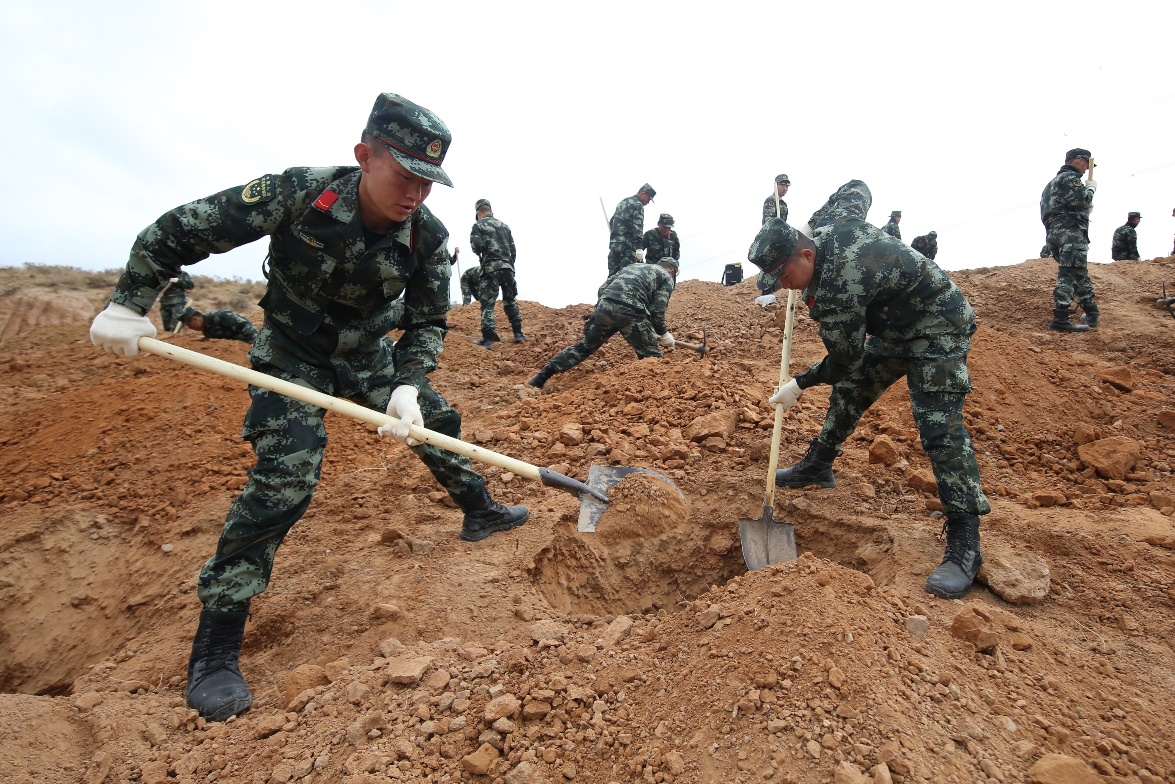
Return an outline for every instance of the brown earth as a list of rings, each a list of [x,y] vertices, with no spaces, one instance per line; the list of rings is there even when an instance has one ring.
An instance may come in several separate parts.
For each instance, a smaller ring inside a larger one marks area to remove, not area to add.
[[[688,349],[640,362],[619,338],[538,395],[521,382],[579,334],[586,305],[554,310],[523,302],[528,343],[477,348],[475,307],[456,308],[434,383],[462,413],[468,441],[585,480],[591,462],[648,467],[673,479],[687,502],[669,510],[647,501],[657,489],[638,474],[596,536],[576,533],[576,499],[496,468],[484,469],[495,498],[530,506],[528,524],[473,545],[457,539],[460,517],[416,458],[369,427],[334,415],[318,498],[278,554],[273,585],[253,605],[241,665],[256,698],[253,710],[224,724],[206,724],[184,706],[185,664],[199,609],[193,585],[252,458],[238,431],[248,399],[240,385],[151,356],[127,359],[96,352],[85,329],[114,279],[71,270],[1,270],[0,421],[0,778],[14,782],[495,782],[1142,782],[1175,781],[1175,632],[1175,320],[1153,303],[1175,259],[1093,266],[1103,327],[1085,336],[1047,332],[1055,265],[1049,260],[954,274],[982,319],[969,362],[975,388],[965,414],[994,511],[984,519],[985,581],[961,601],[938,600],[921,589],[943,552],[936,496],[902,383],[868,411],[837,464],[836,489],[778,492],[774,517],[795,523],[800,560],[750,574],[742,564],[736,522],[761,515],[772,415],[766,402],[777,374],[783,312],[753,304],[753,282],[731,287],[686,280],[674,295],[668,321],[680,339],[698,341],[703,327],[716,350],[704,360]],[[785,417],[781,465],[795,461],[818,431],[829,392],[817,387]],[[793,359],[798,368],[822,355],[812,321],[799,317]],[[178,335],[175,343],[244,364],[245,346]],[[240,310],[246,284],[223,284],[222,304]],[[218,283],[197,280],[209,302]]]

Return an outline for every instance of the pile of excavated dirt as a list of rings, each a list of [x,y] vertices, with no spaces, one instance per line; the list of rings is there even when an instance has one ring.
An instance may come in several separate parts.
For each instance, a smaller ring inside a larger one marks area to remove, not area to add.
[[[109,292],[69,270],[66,284],[0,277],[0,313],[14,326],[0,346],[0,767],[7,782],[120,782],[482,782],[492,784],[579,782],[1041,782],[1158,782],[1175,780],[1175,632],[1175,321],[1154,303],[1175,259],[1095,265],[1090,270],[1102,309],[1101,329],[1082,336],[1047,332],[1055,267],[1049,260],[953,274],[981,317],[969,363],[975,389],[964,412],[993,509],[982,524],[987,567],[964,601],[940,601],[921,588],[942,555],[941,513],[903,383],[894,386],[863,418],[836,465],[835,489],[778,490],[774,518],[794,523],[800,559],[748,574],[739,551],[737,519],[760,517],[784,313],[754,304],[755,286],[684,281],[673,295],[667,323],[679,338],[715,346],[705,359],[685,348],[640,361],[619,337],[539,393],[523,383],[554,354],[579,338],[587,304],[555,310],[523,301],[525,343],[477,347],[477,307],[457,307],[433,383],[463,415],[463,436],[474,444],[584,480],[592,463],[646,467],[673,480],[684,499],[647,474],[626,476],[596,534],[578,534],[576,498],[500,469],[480,465],[495,499],[530,507],[529,523],[472,545],[457,538],[462,516],[410,451],[339,415],[328,415],[329,443],[317,497],[278,553],[272,587],[254,601],[241,662],[255,706],[227,723],[206,724],[184,705],[187,656],[199,611],[194,576],[214,549],[226,511],[253,460],[239,429],[249,399],[242,385],[152,356],[102,355],[88,343],[87,321]],[[821,426],[829,389],[815,387],[784,418],[781,466],[800,458]],[[86,318],[28,317],[35,286],[94,306]],[[179,334],[174,343],[244,365],[246,345]],[[792,365],[800,368],[823,354],[814,323],[798,316]]]

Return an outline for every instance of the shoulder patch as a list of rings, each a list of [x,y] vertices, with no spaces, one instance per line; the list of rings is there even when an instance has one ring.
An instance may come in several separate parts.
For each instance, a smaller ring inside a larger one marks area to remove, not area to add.
[[[329,211],[331,207],[339,198],[339,194],[329,189],[323,192],[313,204],[314,207],[322,211]]]
[[[270,201],[275,195],[275,189],[272,175],[268,174],[253,180],[244,186],[241,193],[241,199],[244,204],[254,204]]]

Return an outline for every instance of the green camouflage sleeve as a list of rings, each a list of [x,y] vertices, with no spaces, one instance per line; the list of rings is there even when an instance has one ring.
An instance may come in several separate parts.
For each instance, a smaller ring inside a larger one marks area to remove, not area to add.
[[[866,184],[859,180],[853,180],[841,186],[830,196],[826,203],[811,216],[809,223],[813,229],[845,219],[854,218],[865,220],[872,203],[871,192]]]
[[[488,248],[489,238],[480,221],[473,223],[470,236],[470,247],[473,252],[480,257],[484,255]]]
[[[446,231],[437,238],[433,235],[429,243],[436,242],[434,250],[411,276],[404,291],[404,315],[400,324],[405,333],[393,348],[394,365],[393,386],[407,384],[420,389],[427,383],[427,375],[437,367],[437,357],[443,349],[443,342],[447,329],[451,272],[445,247]],[[443,226],[435,221],[443,233]]]
[[[653,294],[649,307],[650,319],[653,327],[657,335],[661,335],[668,331],[666,324],[665,317],[673,289],[672,279],[666,273],[664,281],[659,283]]]
[[[1072,172],[1071,176],[1063,177],[1054,191],[1054,198],[1059,205],[1074,211],[1089,211],[1092,206],[1094,192],[1086,187],[1081,180],[1080,175]]]

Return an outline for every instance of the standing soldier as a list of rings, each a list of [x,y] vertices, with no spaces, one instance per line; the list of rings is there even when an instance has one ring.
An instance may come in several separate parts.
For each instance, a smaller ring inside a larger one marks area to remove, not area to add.
[[[432,112],[389,92],[378,96],[354,153],[358,166],[286,169],[172,210],[139,234],[109,306],[94,319],[90,333],[93,343],[113,353],[137,357],[139,337],[156,335],[146,314],[166,282],[187,265],[269,235],[269,269],[263,326],[249,355],[253,369],[385,412],[400,421],[379,430],[407,443],[465,513],[460,537],[472,541],[521,525],[529,517],[525,506],[505,507],[493,501],[468,459],[408,438],[413,423],[460,439],[460,417],[428,383],[447,330],[450,271],[444,226],[423,204],[434,182],[452,183],[441,167],[452,137],[444,123]],[[279,543],[306,511],[319,478],[327,436],[323,423],[325,410],[260,388],[250,387],[251,404],[241,434],[252,443],[257,459],[245,486],[230,507],[216,553],[202,568],[196,589],[203,606],[188,666],[187,701],[205,720],[222,721],[249,708],[253,700],[238,665],[251,598],[267,589]],[[384,337],[395,325],[390,320],[391,303],[404,293],[403,339],[393,346]]]
[[[634,196],[627,197],[618,203],[610,220],[610,235],[608,265],[609,278],[623,268],[641,260],[640,253],[644,222],[644,207],[653,201],[656,193],[652,186],[645,182]]]
[[[880,229],[885,233],[901,241],[901,233],[898,225],[900,222],[902,214],[900,210],[891,211],[888,222]]]
[[[480,258],[480,279],[478,285],[478,299],[481,304],[481,329],[482,339],[475,343],[489,349],[495,341],[501,341],[495,330],[494,308],[500,288],[505,313],[512,327],[515,344],[527,340],[522,331],[521,313],[516,301],[518,292],[515,276],[516,249],[509,226],[495,218],[489,200],[479,199],[475,205],[477,219],[471,230],[470,247]]]
[[[187,307],[186,292],[194,289],[194,281],[187,272],[182,272],[177,276],[169,279],[166,287],[160,297],[160,313],[163,326],[165,332],[173,332],[180,319],[180,315]]]
[[[926,235],[921,235],[916,237],[911,243],[910,247],[933,261],[937,254],[937,235],[936,231],[931,231]]]
[[[1092,176],[1091,152],[1082,148],[1073,148],[1066,153],[1065,163],[1043,190],[1040,202],[1041,219],[1046,229],[1046,241],[1052,257],[1058,262],[1058,272],[1054,295],[1053,318],[1047,329],[1062,332],[1085,332],[1098,326],[1099,311],[1088,273],[1089,215],[1097,185]],[[1070,305],[1076,296],[1084,312],[1082,325],[1070,321]],[[1083,185],[1081,176],[1090,173],[1089,179]]]
[[[815,237],[806,236],[779,219],[764,224],[749,251],[748,259],[760,267],[763,284],[772,289],[801,289],[828,355],[781,387],[769,401],[789,409],[809,386],[832,384],[832,391],[822,431],[797,465],[777,471],[776,484],[785,487],[836,486],[831,466],[865,410],[893,384],[906,376],[913,415],[936,479],[939,496],[945,511],[946,553],[940,566],[927,578],[926,591],[946,599],[964,596],[981,566],[979,516],[989,513],[971,441],[963,422],[964,401],[971,388],[966,361],[970,339],[976,329],[975,314],[964,296],[942,269],[865,221],[872,194],[863,182],[854,180],[841,187],[810,219]]]
[[[177,319],[190,329],[203,333],[204,339],[229,339],[238,340],[253,345],[258,335],[257,330],[249,320],[241,315],[229,310],[220,310],[203,313],[188,306]]]
[[[676,341],[665,325],[665,315],[678,271],[678,262],[669,256],[654,263],[629,265],[611,277],[600,287],[594,312],[584,325],[584,336],[582,340],[560,352],[526,383],[541,389],[551,376],[572,369],[596,351],[619,331],[640,358],[663,357],[658,345],[672,347]]]
[[[460,287],[462,295],[462,305],[468,305],[475,298],[480,304],[479,292],[479,288],[481,277],[481,270],[480,265],[474,265],[461,274],[460,281]]]
[[[783,198],[789,190],[790,180],[787,174],[780,174],[775,177],[776,191],[765,199],[762,210],[762,223],[766,223],[770,218],[779,217],[785,221],[788,216],[788,207]],[[778,200],[778,216],[776,205]]]
[[[645,251],[645,262],[654,263],[665,257],[670,257],[680,262],[680,241],[677,233],[673,230],[674,220],[670,214],[662,213],[655,228],[644,233],[642,241],[642,247]]]
[[[1137,242],[1136,228],[1141,219],[1140,212],[1129,212],[1127,223],[1115,230],[1112,241],[1112,247],[1111,256],[1113,260],[1140,260]]]

